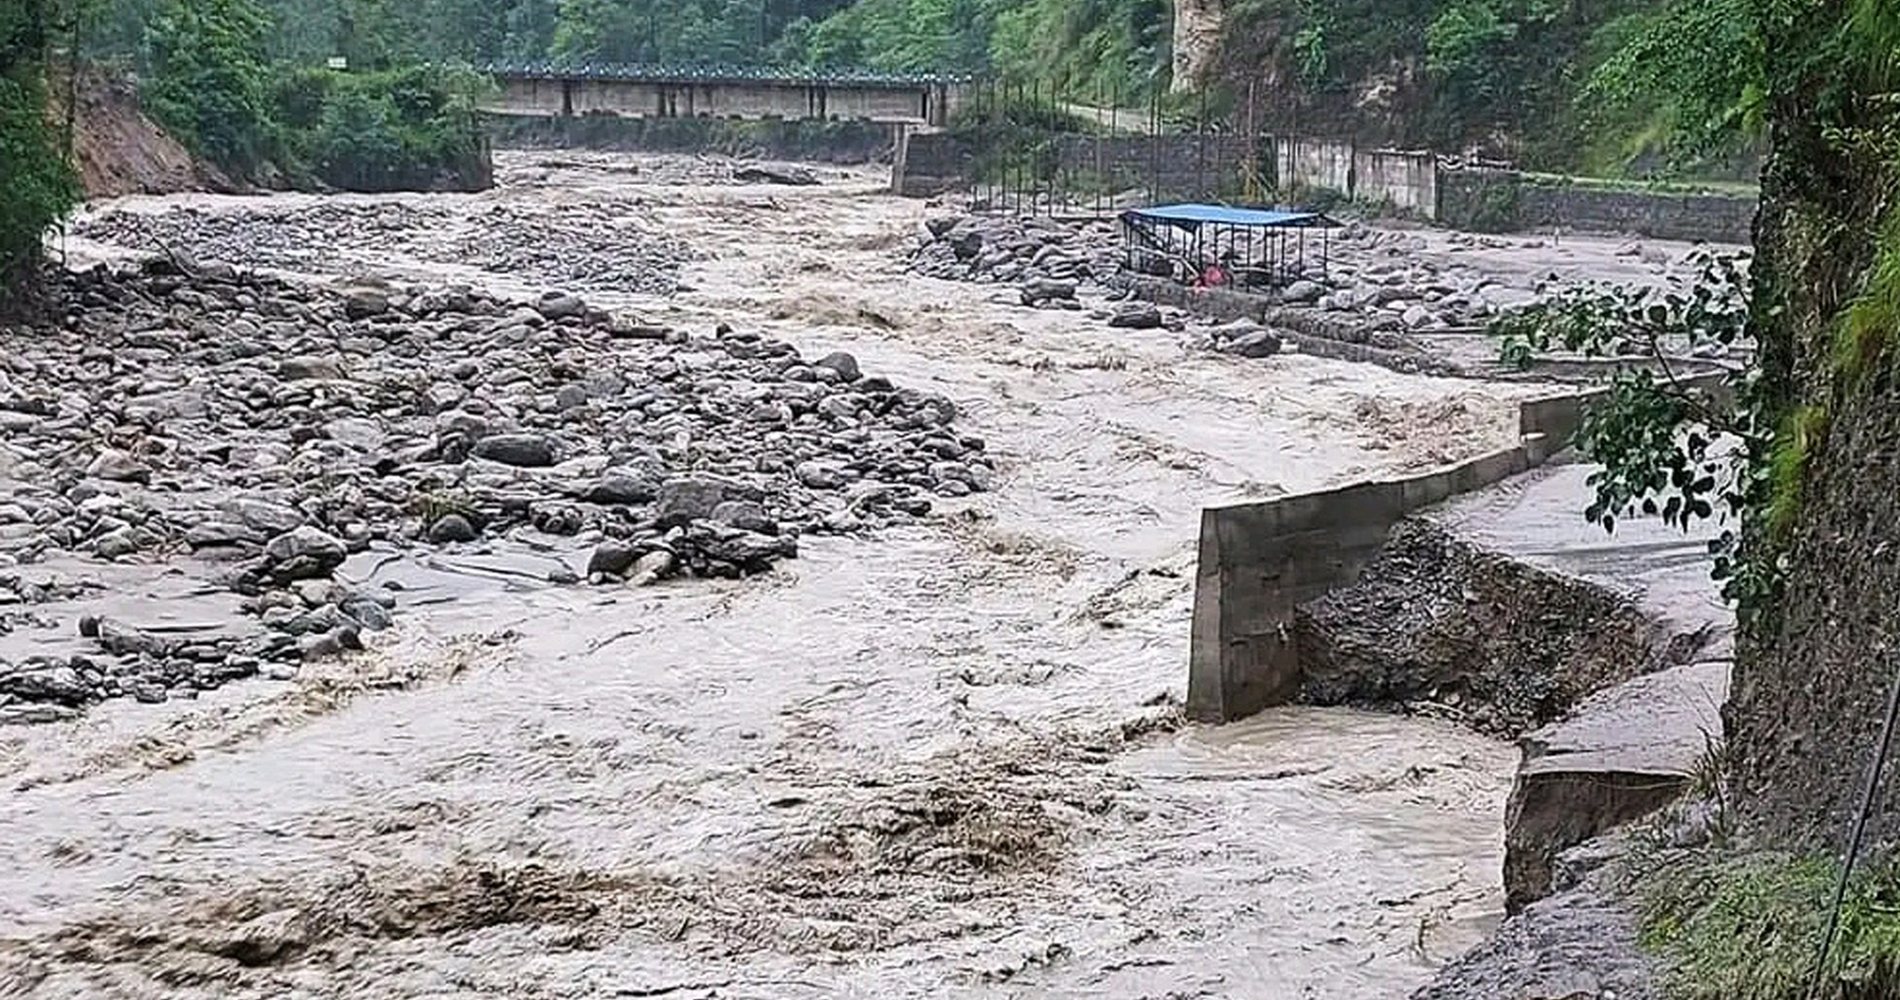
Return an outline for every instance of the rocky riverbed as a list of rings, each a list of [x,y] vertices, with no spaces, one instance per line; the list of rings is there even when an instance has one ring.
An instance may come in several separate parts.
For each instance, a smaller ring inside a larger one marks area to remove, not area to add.
[[[1304,265],[1275,285],[1244,288],[1286,323],[1318,335],[1436,359],[1435,367],[1479,373],[1495,368],[1496,345],[1484,337],[1485,328],[1499,316],[1571,287],[1595,281],[1680,285],[1698,269],[1689,247],[1597,238],[1498,237],[1473,234],[1385,229],[1356,222],[1299,238]],[[946,279],[1021,286],[1025,306],[1074,308],[1073,294],[1046,294],[1050,286],[1109,288],[1125,267],[1117,224],[1104,220],[1075,221],[946,212],[925,219],[906,258],[915,273]],[[1290,332],[1245,321],[1213,324],[1203,342],[1216,350],[1253,357],[1272,356]],[[1112,311],[1120,326],[1162,326],[1152,309],[1128,307]],[[1185,243],[1174,252],[1189,254]]]
[[[0,657],[83,656],[109,668],[101,637],[132,634],[189,647],[275,642],[283,623],[332,607],[393,620],[352,650],[260,659],[259,677],[153,703],[116,697],[58,722],[0,727],[0,774],[13,798],[0,815],[0,978],[30,997],[662,996],[1399,996],[1496,926],[1510,747],[1451,724],[1339,710],[1291,710],[1212,730],[1181,723],[1194,543],[1201,507],[1402,474],[1488,451],[1512,439],[1517,389],[1289,354],[1245,361],[1194,348],[1192,330],[1106,323],[1119,309],[1077,274],[1076,307],[1025,308],[1020,285],[919,277],[901,259],[934,212],[881,194],[886,179],[862,173],[812,186],[651,182],[646,160],[505,155],[499,190],[475,196],[132,199],[86,213],[218,215],[232,242],[222,255],[174,248],[202,273],[73,278],[75,314],[8,341],[8,448],[32,452],[1,470],[37,508],[0,538],[48,540],[0,578],[22,601],[5,605]],[[489,217],[497,244],[546,222],[623,217],[679,237],[695,257],[674,287],[483,270],[445,249]],[[682,528],[663,525],[649,468],[660,485],[710,475],[759,492]],[[634,587],[639,568],[587,582],[587,565],[608,541],[671,554],[680,578]],[[760,573],[691,553],[694,529],[798,549]],[[299,227],[317,252],[268,279],[222,269],[261,267],[277,226]],[[74,254],[114,260],[150,244],[73,237]],[[818,403],[867,396],[853,440]],[[590,498],[612,470],[631,469],[626,502]],[[116,557],[98,551],[105,536],[137,545]]]
[[[120,273],[101,267],[66,278],[63,322],[14,330],[0,356],[0,461],[14,488],[0,507],[0,560],[17,567],[77,553],[108,561],[139,561],[181,551],[222,564],[221,578],[269,629],[246,639],[175,640],[89,617],[79,624],[99,653],[0,663],[0,720],[48,720],[104,698],[125,695],[152,702],[268,670],[286,677],[302,659],[361,648],[361,634],[387,627],[394,596],[339,587],[329,577],[354,551],[474,545],[515,535],[572,537],[592,547],[584,562],[551,571],[549,583],[652,583],[678,574],[737,577],[795,555],[801,535],[879,529],[929,514],[934,499],[986,489],[994,473],[982,441],[956,431],[954,403],[865,374],[845,351],[807,359],[789,344],[722,324],[693,333],[610,316],[563,292],[515,305],[462,288],[406,289],[374,281],[310,288],[211,264],[186,270],[164,260]]]

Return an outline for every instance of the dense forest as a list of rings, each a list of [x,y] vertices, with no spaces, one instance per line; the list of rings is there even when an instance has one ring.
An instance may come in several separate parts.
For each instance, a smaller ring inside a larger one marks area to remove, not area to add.
[[[1259,127],[1316,134],[1352,134],[1377,143],[1504,156],[1533,168],[1614,175],[1745,174],[1761,129],[1761,53],[1740,0],[1239,0],[1217,5],[1218,29],[1210,38],[1181,42],[1199,47],[1196,77],[1177,79],[1175,0],[170,0],[79,0],[76,42],[87,56],[139,73],[158,117],[219,163],[248,176],[262,166],[342,184],[414,184],[407,162],[438,172],[451,168],[462,143],[448,110],[468,105],[477,81],[419,67],[506,61],[762,64],[991,75],[1037,86],[1078,104],[1140,106],[1164,94]],[[427,106],[398,106],[377,97],[395,88],[431,93]],[[368,126],[375,136],[352,147],[342,134]],[[362,85],[364,73],[410,73]],[[324,75],[339,56],[350,75]],[[243,135],[242,122],[270,124]]]

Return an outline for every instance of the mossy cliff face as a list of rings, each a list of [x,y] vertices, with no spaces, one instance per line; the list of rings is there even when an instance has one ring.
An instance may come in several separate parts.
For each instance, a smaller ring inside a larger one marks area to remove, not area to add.
[[[1845,837],[1883,716],[1887,687],[1900,663],[1900,354],[1891,342],[1897,317],[1860,305],[1849,350],[1840,346],[1856,303],[1865,303],[1895,205],[1894,104],[1878,95],[1889,88],[1883,69],[1856,62],[1842,26],[1850,23],[1850,0],[1775,0],[1788,20],[1768,54],[1774,152],[1764,175],[1757,241],[1754,331],[1761,347],[1760,416],[1778,434],[1767,472],[1756,486],[1747,540],[1757,565],[1779,565],[1778,583],[1744,633],[1727,720],[1747,820],[1770,840],[1795,846],[1838,845]],[[1900,808],[1876,816],[1880,837],[1900,836]]]

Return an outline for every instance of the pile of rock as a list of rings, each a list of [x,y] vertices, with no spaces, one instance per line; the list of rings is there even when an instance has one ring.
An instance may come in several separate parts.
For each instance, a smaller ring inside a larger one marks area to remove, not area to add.
[[[752,574],[796,553],[801,534],[874,528],[928,514],[934,499],[987,489],[994,471],[981,440],[957,433],[953,402],[863,373],[848,353],[808,359],[788,344],[729,327],[695,334],[608,316],[569,294],[553,293],[528,306],[451,287],[417,291],[369,283],[314,289],[211,266],[191,275],[158,263],[128,275],[96,270],[68,278],[64,323],[10,331],[0,346],[0,467],[17,485],[0,505],[0,566],[33,563],[65,552],[100,560],[148,560],[183,551],[217,562],[267,631],[262,638],[205,644],[144,643],[121,672],[69,663],[0,670],[0,701],[137,695],[161,680],[198,686],[347,647],[388,622],[388,595],[350,592],[331,577],[348,556],[370,546],[489,545],[525,531],[570,536],[594,548],[585,574],[598,583]]]
[[[188,247],[194,259],[309,273],[344,273],[372,264],[382,269],[393,262],[467,267],[543,285],[661,295],[676,291],[682,266],[700,256],[682,239],[642,220],[624,204],[566,203],[532,208],[496,203],[461,213],[439,205],[335,202],[278,212],[220,211],[196,207],[175,207],[159,213],[113,211],[74,223],[74,236],[156,252]]]
[[[528,278],[539,284],[668,296],[678,289],[681,266],[702,256],[676,235],[643,223],[623,205],[580,203],[528,208],[500,203],[485,210],[474,220],[475,225],[458,240],[423,244],[429,260],[442,263],[465,263],[492,273]]]
[[[965,215],[931,218],[920,225],[919,244],[911,253],[909,266],[918,274],[945,279],[1000,283],[1028,283],[1049,280],[1074,283],[1105,282],[1120,269],[1113,227],[1106,222],[1066,223],[1048,219],[992,215]]]

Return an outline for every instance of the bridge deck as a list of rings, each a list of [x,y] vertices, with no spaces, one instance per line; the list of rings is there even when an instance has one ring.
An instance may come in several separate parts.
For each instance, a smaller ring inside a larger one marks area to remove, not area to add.
[[[696,117],[866,120],[896,124],[944,125],[961,96],[962,79],[932,74],[898,74],[853,70],[812,71],[770,67],[523,63],[486,65],[481,68],[500,84],[500,94],[483,108],[499,114],[542,116],[602,114],[630,117]]]

